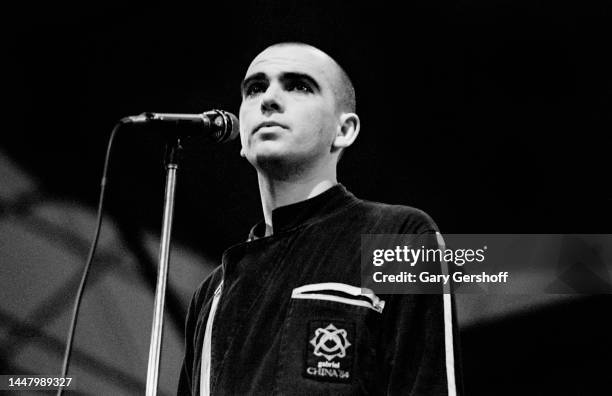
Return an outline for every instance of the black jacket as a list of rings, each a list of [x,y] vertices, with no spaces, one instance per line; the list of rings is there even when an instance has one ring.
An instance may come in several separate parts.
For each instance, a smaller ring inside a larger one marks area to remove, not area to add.
[[[340,184],[313,198],[277,209],[273,213],[274,235],[256,238],[264,231],[263,222],[254,227],[248,241],[232,246],[224,252],[221,264],[197,289],[189,308],[186,324],[186,351],[178,389],[179,394],[199,395],[203,339],[214,293],[223,280],[212,329],[210,390],[212,395],[233,394],[286,394],[290,395],[333,394],[397,394],[434,396],[452,394],[454,370],[452,356],[453,348],[448,311],[445,331],[443,295],[387,295],[369,298],[358,295],[360,283],[360,246],[362,234],[433,234],[438,230],[432,220],[423,212],[413,208],[368,202],[357,199]]]

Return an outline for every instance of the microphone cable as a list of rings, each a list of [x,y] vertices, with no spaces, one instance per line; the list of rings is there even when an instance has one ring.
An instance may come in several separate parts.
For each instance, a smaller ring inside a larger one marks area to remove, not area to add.
[[[100,186],[100,191],[97,210],[96,226],[94,236],[89,251],[87,259],[80,282],[72,311],[71,320],[63,358],[62,369],[60,378],[65,378],[67,375],[78,314],[86,282],[96,249],[98,242],[100,233],[103,214],[103,208],[111,150],[116,133],[121,126],[129,121],[127,116],[115,124],[110,136],[107,147]],[[56,396],[61,396],[63,391],[64,386],[59,385]]]

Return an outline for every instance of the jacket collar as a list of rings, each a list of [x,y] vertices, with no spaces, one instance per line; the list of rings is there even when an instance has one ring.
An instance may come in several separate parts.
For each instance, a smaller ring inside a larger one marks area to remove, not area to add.
[[[358,202],[357,198],[352,194],[341,184],[337,184],[320,194],[307,200],[301,201],[274,209],[272,213],[273,232],[276,234],[299,226],[316,222],[353,202]],[[264,221],[260,221],[250,230],[248,241],[250,241],[264,237],[265,233],[265,225]]]

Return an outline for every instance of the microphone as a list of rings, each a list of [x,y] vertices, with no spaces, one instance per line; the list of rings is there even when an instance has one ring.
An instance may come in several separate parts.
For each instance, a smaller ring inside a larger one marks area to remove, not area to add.
[[[236,116],[231,113],[221,110],[214,109],[200,114],[188,114],[156,113],[146,112],[136,116],[129,116],[122,119],[123,123],[133,123],[137,124],[144,123],[172,123],[177,125],[194,126],[198,128],[189,128],[199,132],[179,132],[180,135],[187,137],[192,136],[203,135],[210,138],[216,143],[224,143],[234,139],[239,135],[239,122]]]

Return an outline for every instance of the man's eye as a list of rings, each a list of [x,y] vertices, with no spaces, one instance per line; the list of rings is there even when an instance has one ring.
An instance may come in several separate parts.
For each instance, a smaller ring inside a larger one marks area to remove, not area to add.
[[[287,89],[290,91],[295,91],[308,93],[312,93],[313,91],[312,89],[307,83],[299,81],[295,81],[297,82],[293,82],[289,83]]]
[[[256,82],[249,85],[245,90],[245,95],[247,96],[251,96],[264,92],[266,88],[265,84]]]

